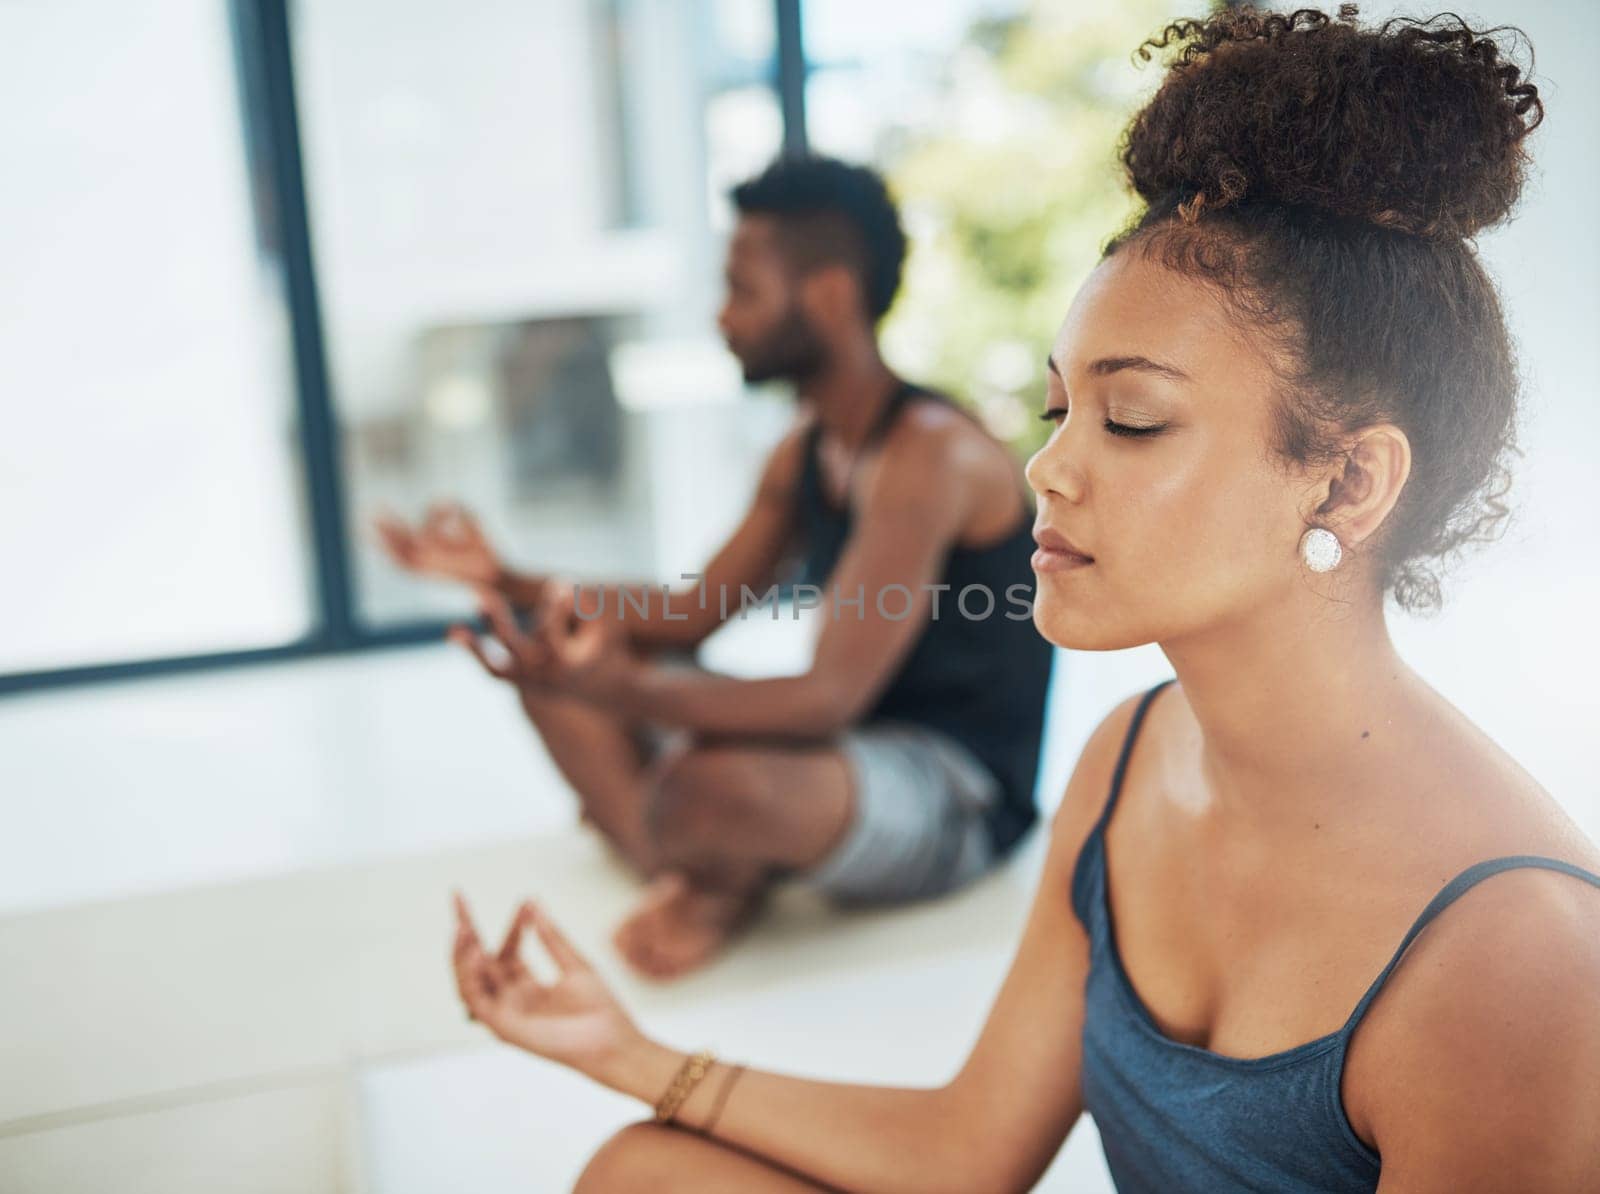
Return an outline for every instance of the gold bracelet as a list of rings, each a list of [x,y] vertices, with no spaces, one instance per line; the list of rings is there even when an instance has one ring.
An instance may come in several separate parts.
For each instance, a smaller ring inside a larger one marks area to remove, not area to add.
[[[715,1063],[715,1053],[708,1049],[702,1049],[686,1059],[680,1067],[666,1091],[656,1105],[654,1117],[658,1123],[670,1122],[687,1099],[695,1087]]]

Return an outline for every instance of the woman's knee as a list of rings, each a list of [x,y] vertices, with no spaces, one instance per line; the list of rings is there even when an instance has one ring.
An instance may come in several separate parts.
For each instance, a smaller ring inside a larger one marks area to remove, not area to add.
[[[681,1175],[681,1132],[646,1121],[626,1126],[602,1144],[583,1171],[573,1189],[573,1194],[630,1194],[634,1192],[673,1190],[672,1179]]]

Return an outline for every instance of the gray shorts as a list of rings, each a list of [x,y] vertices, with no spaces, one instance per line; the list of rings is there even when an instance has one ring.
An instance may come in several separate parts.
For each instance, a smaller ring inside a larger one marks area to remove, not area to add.
[[[995,859],[985,814],[1001,799],[998,781],[964,746],[937,730],[909,723],[885,722],[851,728],[837,740],[851,772],[854,798],[851,824],[831,854],[809,870],[791,876],[841,903],[882,903],[923,899],[953,891],[986,872]]]

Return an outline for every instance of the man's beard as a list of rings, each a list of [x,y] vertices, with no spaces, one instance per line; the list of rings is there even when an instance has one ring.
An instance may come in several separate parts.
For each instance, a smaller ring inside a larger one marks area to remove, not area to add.
[[[761,341],[753,345],[740,357],[744,379],[749,385],[775,380],[802,382],[821,370],[826,358],[825,349],[797,305],[791,304],[783,317]]]

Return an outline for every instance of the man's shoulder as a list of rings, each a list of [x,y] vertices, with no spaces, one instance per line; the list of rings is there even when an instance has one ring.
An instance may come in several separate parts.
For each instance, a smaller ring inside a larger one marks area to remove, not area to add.
[[[996,450],[1005,450],[975,415],[955,401],[935,391],[918,387],[904,409],[891,425],[882,445],[883,463],[908,469],[939,469],[938,475],[947,483],[967,473],[980,474],[993,465]]]

